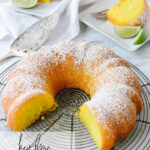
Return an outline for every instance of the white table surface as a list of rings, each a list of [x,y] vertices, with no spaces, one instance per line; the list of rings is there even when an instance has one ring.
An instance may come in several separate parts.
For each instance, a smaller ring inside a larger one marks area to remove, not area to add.
[[[86,41],[95,44],[97,44],[109,47],[111,49],[117,54],[121,57],[125,59],[130,62],[137,67],[150,79],[150,41],[144,45],[144,46],[137,50],[138,51],[132,52],[128,51],[117,44],[103,35],[99,33],[91,28],[82,23],[80,23],[81,27],[81,31],[79,35],[73,40],[76,41]],[[2,40],[0,40],[0,57],[2,57],[7,54],[10,50],[10,45],[13,41],[14,40],[11,35]],[[6,2],[9,0],[1,0],[0,3]],[[1,63],[0,64],[1,65],[5,64],[9,61]]]
[[[134,52],[132,52],[128,51],[115,43],[103,35],[94,30],[82,23],[80,23],[81,28],[81,32],[80,33],[74,40],[74,41],[85,42],[90,42],[90,43],[99,45],[106,46],[113,50],[116,54],[130,62],[137,67],[150,79],[150,41],[142,47],[136,51]],[[10,45],[14,40],[11,35],[9,36],[8,36],[2,40],[0,40],[0,57],[2,57],[7,54],[10,50]],[[0,72],[8,66],[14,61],[19,58],[15,58],[2,62],[0,62]],[[0,132],[5,134],[6,133],[6,136],[10,135],[10,137],[11,138],[15,140],[9,140],[10,144],[14,146],[14,141],[15,141],[16,143],[16,139],[20,136],[17,135],[20,133],[14,135],[12,131],[11,134],[9,133],[11,132]],[[146,125],[142,126],[147,129],[144,131],[148,131],[149,126],[144,126]],[[0,0],[0,5],[2,1],[4,2],[8,0]],[[144,142],[146,142],[149,140],[148,136]],[[140,127],[140,132],[142,132],[143,128]],[[17,147],[18,145],[18,139],[17,141]],[[32,134],[32,132],[29,133]],[[28,132],[27,135],[29,135]],[[13,138],[11,137],[12,135],[13,137]],[[11,148],[13,148],[12,146]],[[146,109],[147,111],[147,108]],[[141,136],[141,133],[140,134]]]

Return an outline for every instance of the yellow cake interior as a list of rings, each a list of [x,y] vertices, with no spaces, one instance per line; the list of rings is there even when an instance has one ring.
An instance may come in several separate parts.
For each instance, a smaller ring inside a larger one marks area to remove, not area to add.
[[[19,110],[15,117],[17,118],[15,123],[16,129],[17,131],[21,131],[22,130],[33,123],[34,122],[42,115],[46,113],[46,112],[51,110],[52,107],[54,111],[55,105],[55,103],[53,97],[48,94],[40,94],[38,95],[34,97],[33,97],[27,101],[22,105],[21,104],[22,109],[19,109]]]
[[[115,25],[121,25],[119,26],[123,25],[124,26],[129,25],[129,23],[137,19],[142,13],[145,7],[145,1],[143,0],[121,0],[121,2],[116,5],[109,10],[108,13],[108,18],[110,21],[111,22]]]
[[[80,119],[84,124],[88,130],[90,135],[98,147],[99,148],[101,148],[102,142],[102,136],[101,136],[99,124],[95,117],[94,117],[92,113],[86,104],[84,104],[80,107],[80,111],[79,115]]]

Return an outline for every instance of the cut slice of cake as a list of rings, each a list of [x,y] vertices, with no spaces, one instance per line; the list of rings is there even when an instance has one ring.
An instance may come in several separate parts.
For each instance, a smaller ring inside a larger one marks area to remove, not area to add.
[[[113,24],[119,26],[144,26],[148,17],[148,14],[149,10],[147,2],[144,0],[121,0],[120,3],[117,4],[113,7],[107,12],[108,18],[109,21]]]

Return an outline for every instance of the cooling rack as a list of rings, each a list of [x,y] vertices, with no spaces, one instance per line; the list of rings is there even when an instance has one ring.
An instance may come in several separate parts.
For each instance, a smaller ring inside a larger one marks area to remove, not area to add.
[[[14,132],[9,129],[6,122],[6,117],[1,106],[1,100],[0,103],[0,150],[17,150],[15,149],[24,150],[98,150],[95,144],[89,135],[88,131],[80,121],[77,115],[78,107],[85,101],[89,100],[89,96],[82,91],[78,89],[64,89],[57,94],[56,99],[60,106],[58,109],[50,114],[48,114],[40,119],[35,123],[23,131],[21,132]],[[128,137],[122,140],[118,141],[112,149],[115,150],[146,150],[150,149],[150,82],[148,78],[137,68],[134,65],[130,64],[131,69],[133,70],[138,77],[140,81],[142,88],[143,111],[137,118],[137,122],[135,127]],[[7,75],[17,66],[18,60],[6,68],[0,75],[0,94],[5,86],[5,80],[7,79]]]

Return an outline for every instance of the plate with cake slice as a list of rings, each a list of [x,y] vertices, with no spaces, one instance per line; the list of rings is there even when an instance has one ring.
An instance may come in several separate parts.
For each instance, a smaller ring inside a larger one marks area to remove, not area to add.
[[[150,19],[149,2],[145,0],[132,0],[126,1],[128,0],[123,0],[119,1],[113,0],[111,2],[111,4],[109,0],[101,0],[87,9],[86,9],[80,13],[80,20],[86,24],[117,43],[118,44],[130,51],[134,51],[141,47],[143,45],[148,41],[150,40]],[[105,15],[107,15],[103,18],[98,14],[99,15],[96,19],[92,14],[94,13],[98,13],[104,10],[108,10]],[[137,32],[137,30],[138,28],[142,29]]]

